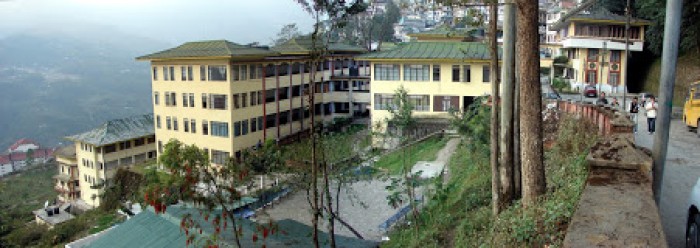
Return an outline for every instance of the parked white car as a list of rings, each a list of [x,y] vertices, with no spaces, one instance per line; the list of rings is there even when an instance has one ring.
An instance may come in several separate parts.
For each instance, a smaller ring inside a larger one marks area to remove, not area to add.
[[[692,189],[689,197],[687,217],[686,238],[686,247],[693,248],[700,247],[700,187],[700,177]]]

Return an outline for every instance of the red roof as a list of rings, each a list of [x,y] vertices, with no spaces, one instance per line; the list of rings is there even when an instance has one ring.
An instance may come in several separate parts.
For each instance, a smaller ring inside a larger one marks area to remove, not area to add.
[[[0,155],[0,165],[9,164],[10,162],[10,160],[9,155]]]
[[[32,140],[24,138],[23,139],[17,140],[14,144],[10,146],[8,150],[11,151],[12,151],[16,150],[19,146],[27,144],[33,144],[39,147],[41,146],[36,142]]]

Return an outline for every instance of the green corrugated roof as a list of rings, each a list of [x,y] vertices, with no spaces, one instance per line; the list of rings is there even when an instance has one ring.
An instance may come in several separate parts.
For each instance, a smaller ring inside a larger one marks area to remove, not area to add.
[[[190,214],[195,222],[203,225],[203,234],[199,237],[208,237],[214,230],[210,224],[202,219],[197,209],[174,206],[169,206],[166,213],[156,215],[151,207],[128,220],[99,237],[87,246],[87,248],[94,247],[132,248],[145,247],[152,248],[161,247],[165,248],[176,247],[186,247],[185,234],[180,228],[180,219],[186,214]],[[278,232],[268,237],[265,243],[267,247],[312,247],[310,227],[296,221],[286,219],[275,222],[285,234]],[[240,240],[242,247],[261,247],[262,241],[252,242],[252,232],[255,228],[255,223],[245,219],[237,219],[238,224],[243,225],[243,235]],[[336,238],[338,247],[376,247],[377,243],[338,235]],[[235,246],[231,226],[229,222],[227,231],[222,231],[219,239],[223,243],[220,247]],[[323,246],[327,246],[327,235],[319,230],[319,237]],[[196,243],[196,247],[202,246],[204,243]]]
[[[306,54],[310,53],[313,49],[313,44],[312,39],[308,36],[299,37],[293,38],[288,41],[274,47],[270,49],[277,52],[284,54]],[[364,53],[368,51],[361,47],[353,45],[342,43],[336,42],[332,42],[328,44],[328,48],[329,52],[334,53],[338,53],[342,52],[347,53]],[[324,43],[322,39],[316,41],[316,45],[320,46]]]
[[[276,52],[261,48],[238,44],[225,40],[213,40],[207,41],[188,42],[174,48],[139,57],[136,59],[143,60],[168,59],[178,58],[201,57],[261,57],[279,55]]]
[[[419,60],[490,60],[489,49],[486,44],[477,42],[409,42],[399,44],[396,48],[387,51],[383,51],[362,55],[356,57],[357,60],[386,60],[403,59],[410,60],[412,59]],[[501,52],[499,48],[499,59]]]
[[[107,122],[95,129],[79,134],[66,137],[68,140],[81,142],[99,146],[110,144],[155,134],[152,114],[146,114],[127,118],[112,120]]]
[[[557,22],[552,25],[552,30],[558,30],[564,28],[569,23],[574,20],[587,21],[603,21],[626,22],[626,17],[611,12],[595,0],[590,0],[583,3],[566,14],[561,17]],[[650,21],[638,18],[630,18],[631,25],[651,25]]]

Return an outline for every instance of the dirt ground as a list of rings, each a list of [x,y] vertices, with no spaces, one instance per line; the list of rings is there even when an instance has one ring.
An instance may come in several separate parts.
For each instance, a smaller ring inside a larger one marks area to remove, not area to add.
[[[660,213],[667,240],[670,247],[684,247],[686,219],[688,197],[692,188],[700,175],[700,153],[698,149],[700,146],[700,138],[694,133],[688,131],[684,123],[679,119],[672,119],[671,122],[669,144],[662,188],[662,195],[660,207]],[[635,137],[637,144],[651,149],[653,144],[654,137],[647,132],[647,128],[646,119],[643,113],[640,113],[638,131]],[[657,132],[661,131],[657,125]]]

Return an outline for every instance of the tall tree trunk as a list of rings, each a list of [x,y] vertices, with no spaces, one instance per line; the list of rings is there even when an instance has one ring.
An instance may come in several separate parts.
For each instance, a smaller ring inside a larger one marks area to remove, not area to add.
[[[329,223],[328,228],[328,233],[330,240],[330,248],[336,248],[335,231],[335,221],[334,223],[335,215],[333,214],[332,197],[330,190],[329,179],[329,163],[324,162],[323,170],[324,178],[324,193],[326,196],[326,205],[328,213],[328,219]]]
[[[501,194],[500,199],[504,207],[510,205],[514,198],[515,183],[513,174],[514,168],[514,142],[513,138],[514,134],[513,121],[515,74],[515,7],[511,4],[505,5],[503,29],[503,68],[502,72],[503,86],[501,112],[501,135],[500,139],[501,159],[500,167],[501,185]]]
[[[491,59],[490,66],[490,79],[492,88],[491,101],[491,109],[490,146],[491,148],[490,161],[492,173],[492,205],[494,216],[500,213],[502,207],[502,203],[500,199],[501,193],[500,187],[499,164],[499,119],[499,101],[498,68],[497,25],[497,10],[498,6],[496,0],[492,0],[490,7],[489,34],[489,47]]]
[[[540,195],[545,194],[546,184],[543,157],[543,152],[541,106],[541,88],[539,80],[539,58],[538,53],[539,49],[538,26],[538,2],[531,0],[516,0],[517,8],[517,31],[518,63],[520,82],[521,130],[522,146],[528,148],[522,150],[522,185],[523,207],[532,206]]]
[[[312,61],[316,60],[316,63],[311,62],[314,66],[311,71],[310,84],[311,89],[309,99],[309,106],[311,109],[310,114],[311,114],[310,118],[311,122],[310,126],[311,132],[311,139],[312,145],[311,150],[311,174],[312,206],[312,223],[313,227],[312,234],[313,243],[316,248],[320,247],[318,233],[319,207],[319,201],[317,181],[318,177],[317,144],[315,116],[315,86],[317,65],[318,61],[323,61],[321,57],[320,59],[317,50],[317,39],[320,22],[318,13],[316,13],[316,23],[312,37],[312,49],[314,54],[312,54]]]

